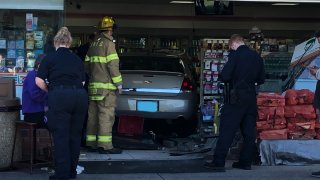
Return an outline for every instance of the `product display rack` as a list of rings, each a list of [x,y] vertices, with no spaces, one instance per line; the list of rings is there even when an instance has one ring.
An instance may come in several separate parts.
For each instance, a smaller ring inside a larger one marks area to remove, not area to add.
[[[201,50],[201,54],[200,58],[201,64],[200,87],[200,105],[204,105],[208,101],[217,100],[221,100],[222,97],[221,94],[222,93],[218,86],[218,76],[227,60],[228,56],[227,45],[229,40],[223,39],[203,39],[202,42],[203,44]]]
[[[135,35],[118,35],[120,36],[116,37],[117,41],[117,43],[116,41],[118,51],[120,54],[125,53],[132,53],[153,52],[155,53],[160,52],[174,53],[173,54],[177,53],[186,52],[187,49],[189,45],[189,42],[187,37],[181,37],[159,36],[153,36],[147,35],[143,36]]]
[[[200,59],[201,68],[200,77],[200,104],[202,115],[201,117],[203,124],[209,124],[208,128],[211,129],[212,134],[218,134],[218,122],[219,118],[218,117],[220,105],[223,101],[222,90],[220,87],[219,89],[220,83],[218,80],[218,76],[228,59],[228,39],[202,39],[202,45]]]
[[[63,24],[63,11],[53,11],[31,10],[26,10],[16,9],[12,10],[0,10],[1,17],[6,20],[5,23],[0,23],[0,73],[4,73],[6,77],[13,76],[17,73],[26,73],[33,69],[35,61],[39,55],[44,55],[54,50],[52,41],[55,33]],[[7,20],[7,16],[13,17]]]

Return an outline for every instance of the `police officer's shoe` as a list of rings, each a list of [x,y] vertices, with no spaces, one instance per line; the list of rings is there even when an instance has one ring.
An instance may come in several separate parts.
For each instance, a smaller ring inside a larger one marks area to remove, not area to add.
[[[204,167],[210,169],[214,172],[224,172],[226,171],[224,166],[219,165],[213,162],[206,162],[204,165]]]
[[[311,176],[314,177],[320,178],[320,171],[316,171],[318,172],[312,172]]]
[[[98,152],[101,154],[121,154],[122,152],[122,150],[117,148],[108,149],[106,150],[102,148],[98,148]]]
[[[233,168],[241,169],[246,170],[251,170],[251,165],[247,165],[243,164],[240,162],[234,162],[232,165]]]

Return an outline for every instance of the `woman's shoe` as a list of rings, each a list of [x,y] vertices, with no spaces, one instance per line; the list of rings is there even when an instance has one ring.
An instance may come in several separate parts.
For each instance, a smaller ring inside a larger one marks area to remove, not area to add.
[[[316,171],[318,172],[312,172],[311,176],[314,177],[320,178],[320,171]]]

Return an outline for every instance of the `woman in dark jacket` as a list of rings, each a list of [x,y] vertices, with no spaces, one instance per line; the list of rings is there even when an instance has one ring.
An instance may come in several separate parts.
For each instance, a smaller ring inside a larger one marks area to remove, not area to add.
[[[67,179],[76,177],[76,169],[80,152],[81,132],[88,106],[88,98],[87,93],[83,87],[85,80],[85,76],[84,67],[81,59],[70,51],[69,48],[72,42],[72,38],[70,33],[66,27],[62,27],[58,32],[54,38],[54,44],[56,51],[47,55],[40,65],[36,80],[36,84],[43,90],[48,92],[48,112],[47,116],[48,120],[47,124],[49,129],[52,133],[54,141],[55,174],[48,179]],[[49,83],[48,87],[45,80]]]

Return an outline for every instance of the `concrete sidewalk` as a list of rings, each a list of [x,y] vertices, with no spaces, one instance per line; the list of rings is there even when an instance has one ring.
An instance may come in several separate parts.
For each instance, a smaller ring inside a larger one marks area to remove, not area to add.
[[[90,179],[95,180],[106,180],[104,179],[113,180],[127,180],[125,179],[132,180],[181,180],[193,180],[197,179],[202,180],[210,180],[214,179],[233,180],[237,179],[250,180],[272,180],[270,179],[279,180],[307,180],[318,179],[310,176],[311,172],[320,170],[320,165],[298,166],[253,166],[253,170],[240,170],[231,168],[231,161],[228,161],[227,166],[227,172],[221,173],[213,173],[209,172],[203,173],[151,173],[129,174],[80,174],[77,179],[82,180]],[[21,169],[16,171],[6,172],[0,172],[0,180],[41,180],[48,179],[49,174],[45,171],[36,170],[32,175],[25,169]]]
[[[188,161],[202,161],[206,154],[204,153],[194,154],[190,154],[179,156],[170,156],[167,150],[163,149],[164,150],[126,150],[121,154],[105,154],[91,153],[84,151],[81,152],[80,160],[80,164],[87,161],[95,162],[93,161],[106,162],[111,162],[104,168],[117,168],[116,163],[123,162],[121,174],[112,173],[104,174],[80,174],[77,179],[82,180],[90,179],[95,180],[127,180],[125,179],[132,180],[181,180],[208,180],[216,179],[229,180],[239,179],[248,180],[269,180],[273,179],[278,180],[297,180],[318,179],[310,176],[312,171],[320,171],[320,165],[296,166],[253,166],[253,170],[245,170],[233,169],[231,165],[233,161],[228,161],[226,167],[228,172],[220,173],[216,173],[208,171],[197,171],[198,168],[190,169],[190,171],[186,170],[186,164],[182,163],[177,166],[173,166],[171,167],[184,169],[182,173],[169,173],[165,172],[157,173],[153,171],[149,173],[133,173],[129,174],[132,170],[133,167],[129,166],[127,162],[143,162],[148,161],[152,163],[157,163],[165,160],[168,164],[157,164],[158,166],[167,168],[172,164],[179,162]],[[35,169],[33,174],[29,173],[28,168],[22,168],[12,171],[0,172],[0,180],[41,180],[48,179],[50,174],[49,171],[43,170],[43,171],[38,168]],[[140,169],[139,165],[134,168]],[[203,164],[200,162],[199,167]],[[173,163],[169,164],[171,160]],[[140,167],[143,168],[149,168],[147,167]]]

